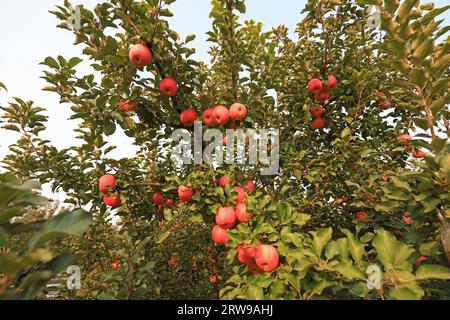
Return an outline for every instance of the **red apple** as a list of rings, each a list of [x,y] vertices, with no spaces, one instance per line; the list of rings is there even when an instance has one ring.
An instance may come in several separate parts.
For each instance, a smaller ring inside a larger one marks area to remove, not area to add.
[[[324,101],[322,102],[328,101],[330,96],[330,92],[328,88],[325,88],[320,91],[316,92],[315,91],[314,97],[316,102],[319,102]]]
[[[177,259],[174,257],[173,257],[169,259],[168,262],[171,266],[176,266],[177,264]]]
[[[266,272],[270,272],[274,270],[278,267],[279,261],[279,254],[276,248],[271,245],[261,245],[257,247],[255,257],[255,261],[258,267],[262,270]]]
[[[411,223],[411,219],[410,217],[402,216],[402,220],[406,223],[404,224],[410,225]]]
[[[227,237],[226,232],[229,230],[224,228],[223,228],[218,225],[215,225],[212,230],[212,239],[215,243],[220,244],[224,244],[228,242],[229,240],[228,235]]]
[[[367,212],[361,211],[357,211],[355,214],[356,219],[361,221],[365,222],[369,221],[367,219],[368,215]]]
[[[166,205],[170,205],[174,202],[173,201],[172,199],[166,199],[165,205],[168,206]]]
[[[425,154],[425,152],[421,151],[423,150],[418,149],[416,150],[412,153],[413,157],[418,159],[423,157]]]
[[[250,258],[246,264],[248,269],[251,273],[261,273],[263,270],[259,267],[257,263],[256,263],[254,258]]]
[[[238,261],[245,264],[249,263],[250,257],[247,252],[247,248],[246,248],[241,245],[240,244],[237,248],[237,254],[236,256]]]
[[[311,123],[311,127],[313,130],[320,129],[324,127],[324,120],[321,118],[318,118],[314,119]]]
[[[385,98],[386,96],[386,94],[384,92],[380,91],[376,93],[375,96],[381,98]]]
[[[247,111],[246,106],[242,104],[238,103],[235,103],[230,107],[229,112],[231,119],[236,120],[242,120],[246,117]]]
[[[323,84],[321,80],[317,78],[312,78],[308,83],[308,91],[311,93],[315,93],[321,91],[323,87]]]
[[[116,186],[115,177],[112,175],[104,175],[99,179],[98,184],[99,182],[99,191],[103,193],[106,193],[114,190]]]
[[[335,76],[333,75],[329,75],[327,81],[327,87],[331,89],[335,88],[337,84],[337,80]]]
[[[312,106],[310,109],[311,116],[314,118],[321,118],[323,116],[324,112],[325,111],[323,107],[319,106]]]
[[[247,222],[251,217],[251,215],[246,213],[246,205],[243,203],[238,203],[235,209],[235,214],[239,222]]]
[[[418,264],[420,264],[426,260],[427,258],[428,257],[422,255],[418,258],[417,258],[415,262]]]
[[[190,187],[184,186],[179,186],[178,189],[178,194],[180,201],[185,202],[190,202],[192,199],[193,195],[193,191]]]
[[[131,47],[129,53],[129,58],[132,63],[136,66],[140,68],[146,66],[150,63],[152,59],[152,55],[150,49],[147,47],[141,44],[136,44]]]
[[[231,178],[227,176],[222,176],[219,180],[219,185],[224,188],[225,188],[228,183],[231,182]]]
[[[222,106],[215,106],[213,110],[213,114],[214,120],[217,125],[224,125],[228,122],[230,117],[230,113],[228,109],[226,107]]]
[[[154,194],[152,198],[153,202],[159,205],[163,205],[164,203],[164,199],[163,195],[159,192],[158,192],[154,193]]]
[[[118,261],[114,261],[111,265],[112,269],[114,270],[118,270],[120,266],[120,263]]]
[[[233,190],[238,193],[237,198],[235,200],[236,204],[242,203],[244,200],[246,196],[246,194],[244,190],[240,187],[239,186],[235,186],[234,185]]]
[[[137,112],[138,110],[138,105],[134,103],[126,102],[121,102],[123,101],[119,102],[119,110],[126,112],[131,112],[129,111]]]
[[[235,210],[231,207],[219,207],[216,212],[216,216],[215,218],[216,224],[225,229],[228,229],[235,225],[236,219],[236,215]]]
[[[175,96],[178,90],[178,86],[176,82],[173,78],[166,78],[162,80],[160,84],[160,89],[163,94],[170,97]]]
[[[198,116],[197,115],[196,111],[192,109],[187,109],[183,111],[182,111],[180,115],[180,120],[183,125],[188,127],[192,126],[197,119]]]
[[[390,101],[384,101],[380,103],[379,104],[380,109],[385,110],[390,109],[392,106],[392,102]]]
[[[119,196],[112,196],[104,195],[103,200],[104,204],[113,208],[120,206],[121,202],[121,200]]]
[[[205,125],[210,126],[210,127],[215,125],[216,124],[213,112],[214,114],[214,110],[213,108],[209,108],[205,110],[204,110],[202,114],[202,120]]]
[[[318,193],[319,191],[319,185],[317,184],[315,185],[314,186],[314,193]]]
[[[253,192],[254,192],[255,188],[255,186],[253,182],[252,181],[248,181],[248,182],[245,187],[246,191],[250,193]]]
[[[216,276],[214,275],[210,275],[210,279],[209,277],[210,281],[210,283],[213,284],[216,282]]]
[[[408,144],[408,142],[412,140],[412,137],[408,134],[404,134],[399,136],[399,141],[404,144]]]

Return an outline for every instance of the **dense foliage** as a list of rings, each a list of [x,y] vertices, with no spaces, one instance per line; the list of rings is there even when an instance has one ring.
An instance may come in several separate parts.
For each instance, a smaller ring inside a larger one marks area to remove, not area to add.
[[[431,4],[420,5],[419,0],[364,0],[357,3],[347,0],[308,1],[303,11],[305,18],[297,24],[294,41],[284,25],[264,33],[260,22],[238,20],[246,8],[243,0],[211,0],[210,63],[192,60],[193,49],[188,46],[194,35],[182,40],[167,22],[173,0],[107,0],[91,11],[81,7],[81,30],[67,23],[73,15],[69,1],[53,12],[61,21],[59,27],[73,32],[84,53],[83,58],[46,57],[44,77],[48,84],[43,90],[57,94],[72,111],[71,119],[78,122],[78,144],[59,150],[38,136],[45,128],[45,110],[18,98],[3,108],[3,128],[19,132],[21,136],[4,160],[5,167],[23,180],[36,179],[66,193],[68,204],[91,211],[95,221],[82,236],[54,245],[59,250],[67,246],[81,257],[77,261],[82,271],[82,288],[75,292],[61,291],[61,298],[140,299],[206,298],[210,299],[450,299],[450,227],[450,204],[449,87],[450,43],[439,15],[450,7],[436,8]],[[263,163],[240,165],[175,165],[170,158],[171,133],[182,126],[179,113],[190,107],[199,113],[217,105],[229,106],[237,102],[247,105],[248,116],[235,124],[241,128],[274,128],[280,131],[280,169],[275,176],[260,175]],[[230,184],[223,188],[217,182],[224,175],[243,188],[250,179],[257,187],[246,195],[245,203],[252,219],[228,231],[229,242],[225,245],[214,244],[210,236],[217,207],[234,205],[237,195]],[[235,258],[241,244],[253,247],[261,243],[274,245],[280,254],[280,264],[273,272],[252,272]],[[113,195],[120,196],[121,206],[113,211],[121,220],[111,224],[111,208],[105,206],[97,181],[105,174],[113,174],[117,182]],[[110,136],[122,129],[139,149],[134,158],[113,159],[107,155],[116,147]],[[339,82],[326,100],[319,103],[306,87],[311,78],[325,79],[333,74]],[[140,43],[151,49],[152,63],[139,69],[129,60],[129,47]],[[169,76],[178,82],[178,94],[168,97],[160,92],[159,83]],[[324,108],[324,129],[312,130],[311,107],[319,105]],[[366,6],[377,5],[380,15],[380,28],[369,29]],[[367,276],[375,265],[382,269],[381,286],[374,289],[367,286]],[[189,203],[178,200],[178,186],[192,186],[194,197]],[[151,198],[156,191],[172,200],[158,207]],[[77,65],[89,62],[93,72],[80,76]],[[127,112],[118,106],[125,101],[138,105]],[[0,257],[0,274],[5,271],[4,253]],[[412,135],[412,141],[398,140],[401,135]]]

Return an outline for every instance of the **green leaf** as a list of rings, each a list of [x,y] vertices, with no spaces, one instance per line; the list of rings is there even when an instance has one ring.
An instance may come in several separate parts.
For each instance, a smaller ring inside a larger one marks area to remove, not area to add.
[[[44,223],[42,229],[38,232],[32,236],[29,242],[30,247],[34,249],[45,245],[49,241],[55,238],[65,234],[72,235],[79,235],[83,233],[86,229],[92,222],[92,215],[84,210],[77,210],[70,212],[65,212],[61,213],[49,220]]]
[[[364,272],[362,271],[356,266],[350,263],[339,263],[331,268],[342,275],[346,278],[350,280],[358,279],[359,280],[366,280],[366,276]]]
[[[358,264],[361,262],[362,257],[365,253],[364,244],[358,239],[356,237],[353,233],[348,230],[342,228],[342,232],[347,236],[347,241],[349,250],[352,257],[354,261]]]
[[[418,62],[422,62],[424,58],[425,58],[429,55],[430,55],[434,47],[434,40],[430,38],[428,38],[420,44],[418,48],[414,51],[413,56]]]
[[[386,270],[401,269],[407,270],[411,268],[411,264],[408,260],[409,256],[415,251],[405,244],[401,242],[396,240],[395,236],[385,230],[380,228],[381,229],[377,229],[376,234],[371,244],[375,247],[379,259],[382,263]]]
[[[418,300],[422,298],[424,294],[423,290],[418,284],[414,283],[412,284],[398,286],[390,288],[388,293],[390,298],[392,299],[401,300]]]
[[[246,295],[247,299],[252,300],[261,300],[264,298],[264,294],[263,290],[260,286],[252,284],[249,284],[246,291]]]
[[[431,265],[425,264],[427,265],[421,265],[416,272],[416,279],[420,280],[429,279],[436,279],[449,280],[450,278],[450,268],[440,265]]]
[[[331,239],[332,233],[332,229],[331,227],[329,228],[325,228],[319,229],[316,231],[310,231],[309,233],[313,236],[312,243],[312,248],[313,252],[318,256],[316,257],[320,257],[323,250],[325,246],[329,241]]]
[[[170,236],[171,232],[172,231],[167,231],[163,233],[159,236],[157,241],[155,242],[158,244],[162,243],[162,242]]]

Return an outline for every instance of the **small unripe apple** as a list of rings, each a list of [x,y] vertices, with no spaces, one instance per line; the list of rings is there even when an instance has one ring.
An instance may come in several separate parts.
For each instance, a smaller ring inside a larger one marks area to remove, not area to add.
[[[310,109],[311,116],[314,118],[321,118],[323,116],[324,112],[325,111],[323,107],[319,106],[312,106]]]
[[[190,202],[192,199],[193,195],[193,191],[190,187],[184,186],[179,186],[178,189],[178,194],[180,201],[185,202]]]
[[[250,193],[255,191],[255,186],[253,182],[252,181],[248,181],[248,182],[245,187],[246,191]]]
[[[118,261],[114,261],[111,265],[112,269],[114,270],[118,270],[120,266],[120,263]]]
[[[279,254],[276,248],[271,245],[261,245],[257,247],[255,257],[255,261],[258,267],[262,270],[266,272],[270,272],[274,270],[278,267],[279,261]]]
[[[231,178],[227,176],[222,176],[219,180],[219,185],[224,188],[225,188],[228,183],[231,182]]]
[[[323,84],[321,80],[317,78],[312,78],[308,83],[308,91],[311,93],[315,93],[321,91],[323,87]]]
[[[235,103],[230,107],[229,112],[231,119],[236,120],[242,120],[246,117],[247,111],[246,106],[240,103]]]
[[[147,47],[141,44],[136,44],[131,47],[129,53],[129,58],[132,63],[136,66],[140,68],[146,66],[150,63],[152,59],[152,55],[150,49]]]
[[[103,175],[99,180],[99,191],[102,193],[106,193],[114,190],[116,186],[115,177],[112,175]]]
[[[399,136],[399,141],[404,144],[408,144],[408,142],[412,140],[412,137],[408,134],[404,134]]]
[[[235,210],[231,207],[219,207],[216,212],[216,216],[215,218],[216,224],[225,229],[229,229],[229,228],[233,227],[236,221],[236,215]]]
[[[104,195],[103,200],[104,204],[113,208],[119,207],[121,204],[121,200],[119,196],[112,196]]]
[[[162,80],[160,84],[160,89],[163,94],[170,97],[175,96],[178,90],[178,86],[176,82],[173,78],[166,78]]]
[[[369,221],[367,219],[368,215],[367,212],[361,211],[357,211],[355,214],[356,219],[361,221],[365,222]]]
[[[213,108],[213,114],[214,120],[217,125],[224,125],[228,123],[230,117],[230,113],[228,109],[226,107],[222,106],[217,106]]]
[[[244,200],[246,196],[246,194],[244,190],[240,187],[239,186],[235,186],[234,185],[233,190],[238,193],[237,198],[235,200],[236,204],[242,203]]]
[[[324,120],[321,118],[318,118],[314,119],[311,123],[311,128],[314,130],[320,129],[324,127]]]
[[[191,109],[187,109],[181,112],[180,116],[180,120],[183,125],[188,127],[192,126],[197,119],[198,116],[197,115],[196,111],[190,108]]]
[[[327,87],[331,89],[335,88],[337,84],[337,80],[335,76],[333,75],[329,75],[327,81]]]
[[[251,215],[246,213],[248,212],[246,210],[246,205],[243,203],[238,203],[235,209],[235,214],[238,220],[238,221],[243,223],[248,221],[251,217]]]
[[[163,205],[164,203],[164,199],[163,195],[159,192],[158,192],[154,193],[154,194],[152,198],[153,202],[159,205]]]
[[[228,235],[227,237],[226,232],[229,230],[224,228],[223,228],[218,225],[215,225],[212,230],[211,235],[212,235],[212,239],[215,243],[220,244],[226,244],[229,240]]]
[[[216,124],[214,116],[214,112],[213,108],[209,108],[205,110],[204,110],[202,114],[202,120],[204,124],[210,127],[215,125]]]
[[[138,110],[138,105],[136,103],[124,102],[120,101],[122,102],[119,102],[119,110],[123,111],[124,112],[131,112],[129,111],[137,112]]]

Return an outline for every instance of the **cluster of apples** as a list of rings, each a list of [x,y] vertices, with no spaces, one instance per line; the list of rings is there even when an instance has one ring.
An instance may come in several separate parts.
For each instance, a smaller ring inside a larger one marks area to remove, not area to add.
[[[120,195],[118,193],[115,189],[116,189],[116,184],[115,177],[112,175],[104,175],[99,179],[98,183],[99,191],[104,194],[103,195],[103,200],[104,204],[113,208],[119,207],[121,203]]]
[[[212,240],[218,244],[226,244],[229,240],[226,233],[235,225],[237,221],[241,223],[247,222],[252,216],[248,213],[244,201],[248,193],[255,191],[255,184],[249,180],[244,189],[238,186],[234,186],[233,190],[238,194],[235,200],[236,208],[230,206],[226,207],[219,207],[216,212],[215,220],[216,224],[212,230]],[[279,255],[277,249],[270,245],[260,244],[255,247],[249,246],[249,240],[243,244],[238,246],[237,251],[237,259],[246,265],[249,271],[253,273],[263,272],[270,272],[277,268],[279,263]],[[219,179],[219,185],[224,188],[231,182],[231,177],[224,176]]]
[[[330,95],[330,91],[336,87],[337,83],[337,79],[333,75],[329,75],[325,84],[318,78],[314,78],[309,81],[307,88],[310,93],[314,94],[314,100],[317,102],[325,102],[329,100]],[[311,128],[315,130],[323,128],[324,124],[323,115],[325,111],[323,107],[319,106],[314,106],[310,108],[310,112],[314,120],[311,123]]]
[[[159,192],[155,192],[153,195],[152,199],[154,203],[158,206],[158,211],[161,211],[165,205],[166,206],[171,205],[173,202],[173,200],[169,198],[166,199],[163,195],[163,194]]]
[[[129,59],[136,67],[141,68],[146,66],[150,64],[152,60],[152,54],[150,49],[146,45],[140,44],[136,44],[131,47],[129,51]],[[159,85],[161,93],[166,96],[171,97],[176,95],[178,91],[178,85],[176,81],[171,77],[167,77],[162,80]],[[126,112],[131,112],[129,111],[138,112],[138,105],[129,101],[121,101],[119,104],[119,110]]]
[[[246,106],[240,103],[234,103],[229,109],[224,106],[217,106],[213,108],[209,108],[203,111],[202,116],[202,122],[207,126],[211,127],[217,125],[217,126],[226,125],[231,118],[234,121],[241,121],[245,118],[247,114],[247,110]],[[180,115],[180,120],[183,125],[188,127],[192,126],[198,117],[197,112],[191,108],[183,111]]]
[[[423,156],[427,154],[423,151],[419,149],[413,149],[413,147],[408,143],[414,139],[408,134],[404,134],[399,136],[399,141],[406,146],[406,151],[408,152],[412,152],[413,157],[419,159],[423,157]]]

